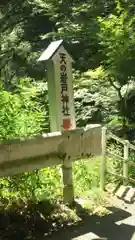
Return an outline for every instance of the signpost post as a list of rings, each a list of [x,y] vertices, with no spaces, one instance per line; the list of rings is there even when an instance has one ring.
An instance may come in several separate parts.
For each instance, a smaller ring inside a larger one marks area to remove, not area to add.
[[[51,131],[54,132],[58,131],[71,130],[76,128],[75,114],[74,107],[73,87],[72,78],[72,63],[73,61],[71,57],[66,50],[63,45],[63,40],[59,40],[51,43],[48,47],[42,54],[38,60],[39,61],[46,61],[47,71],[48,88],[49,102],[50,119]]]

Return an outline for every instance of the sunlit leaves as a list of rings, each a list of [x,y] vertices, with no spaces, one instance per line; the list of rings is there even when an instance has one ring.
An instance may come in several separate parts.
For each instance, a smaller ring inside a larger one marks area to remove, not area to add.
[[[32,101],[36,96],[36,90],[34,87],[30,86],[26,85],[27,86],[20,85],[19,92],[20,93],[15,93],[13,94],[3,90],[1,87],[0,92],[0,138],[3,139],[9,139],[14,138],[25,137],[38,134],[41,130],[42,124],[44,117],[39,105],[36,101]]]

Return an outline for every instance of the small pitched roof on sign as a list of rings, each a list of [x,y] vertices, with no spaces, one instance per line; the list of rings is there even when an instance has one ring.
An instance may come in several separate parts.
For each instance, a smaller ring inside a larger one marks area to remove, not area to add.
[[[63,42],[63,40],[59,40],[51,42],[47,48],[41,55],[37,61],[46,61],[53,57],[57,51],[61,46]]]
[[[57,40],[59,41],[54,41],[50,43],[50,44],[44,52],[43,52],[38,60],[39,61],[45,61],[50,59],[55,53],[59,48],[63,42],[63,40]]]

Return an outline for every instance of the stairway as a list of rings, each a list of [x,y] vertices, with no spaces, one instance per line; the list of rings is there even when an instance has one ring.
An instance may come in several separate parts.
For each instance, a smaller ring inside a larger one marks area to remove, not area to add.
[[[135,188],[131,186],[127,186],[121,185],[117,190],[115,193],[115,197],[116,196],[120,199],[127,203],[135,203]]]

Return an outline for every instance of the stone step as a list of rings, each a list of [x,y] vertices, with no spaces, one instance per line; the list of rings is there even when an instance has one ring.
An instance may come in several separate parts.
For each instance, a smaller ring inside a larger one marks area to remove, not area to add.
[[[117,190],[115,194],[118,198],[122,199],[126,194],[128,191],[130,187],[129,186],[125,186],[121,185]]]
[[[131,186],[127,186],[121,185],[117,190],[115,193],[115,194],[118,198],[123,200],[124,201],[128,203],[132,203],[135,202],[135,188],[134,188]]]
[[[135,188],[133,188],[131,187],[126,194],[124,198],[124,201],[128,203],[133,203],[135,199]]]
[[[77,237],[76,238],[72,238],[72,240],[108,240],[108,238],[103,238],[96,235],[95,233],[91,232]]]

